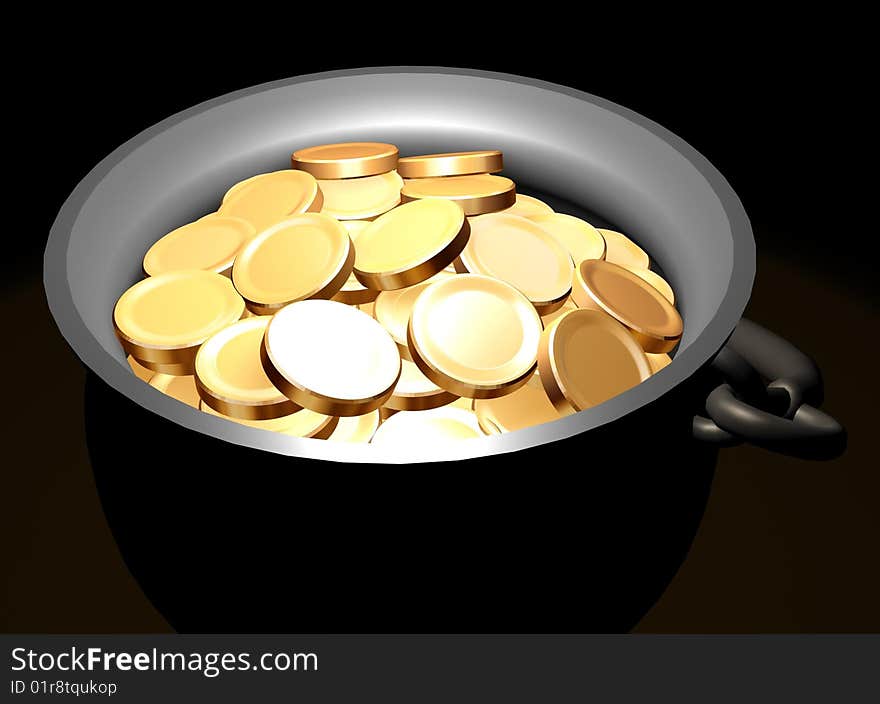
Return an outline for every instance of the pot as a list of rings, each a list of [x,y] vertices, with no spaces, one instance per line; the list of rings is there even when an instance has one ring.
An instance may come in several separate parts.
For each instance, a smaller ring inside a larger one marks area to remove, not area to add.
[[[89,371],[85,396],[87,442],[102,503],[124,559],[149,598],[177,630],[211,632],[512,632],[624,631],[630,629],[664,591],[690,545],[706,504],[719,446],[746,440],[801,456],[826,457],[842,452],[846,435],[836,422],[814,407],[821,401],[821,378],[812,362],[780,338],[740,318],[751,293],[756,249],[746,213],[728,183],[700,154],[665,129],[634,112],[574,89],[510,75],[446,68],[381,68],[330,72],[264,84],[209,101],[167,119],[130,140],[97,165],[66,201],[51,231],[43,263],[46,294],[59,329]],[[290,151],[302,145],[361,139],[394,142],[403,154],[499,147],[505,154],[505,171],[523,192],[544,197],[559,209],[625,231],[648,250],[676,291],[685,332],[672,364],[635,388],[593,409],[517,433],[413,451],[292,438],[238,425],[180,404],[133,377],[111,328],[116,298],[139,277],[142,254],[160,235],[217,207],[219,196],[233,183],[255,173],[287,167]]]

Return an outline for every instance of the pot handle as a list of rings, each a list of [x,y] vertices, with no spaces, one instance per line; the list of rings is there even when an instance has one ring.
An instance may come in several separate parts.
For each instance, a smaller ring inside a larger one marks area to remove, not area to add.
[[[846,447],[846,430],[833,418],[816,407],[823,401],[823,385],[820,371],[813,360],[778,335],[747,319],[742,319],[726,344],[711,363],[726,381],[709,393],[705,405],[708,417],[694,416],[693,435],[700,440],[720,445],[734,445],[744,441],[789,455],[810,459],[831,459],[841,454]]]

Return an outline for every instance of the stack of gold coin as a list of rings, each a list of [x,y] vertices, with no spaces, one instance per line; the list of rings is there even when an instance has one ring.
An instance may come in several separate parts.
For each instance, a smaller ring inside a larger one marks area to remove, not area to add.
[[[230,186],[216,210],[160,236],[145,254],[141,267],[147,276],[121,295],[114,310],[114,326],[134,375],[181,403],[231,422],[296,437],[429,450],[432,445],[517,431],[587,409],[631,388],[669,365],[683,330],[672,287],[653,267],[647,252],[621,231],[597,228],[582,218],[559,212],[537,198],[518,192],[513,181],[503,176],[503,155],[498,149],[399,156],[397,147],[380,141],[317,145],[293,151],[290,169],[256,174]]]

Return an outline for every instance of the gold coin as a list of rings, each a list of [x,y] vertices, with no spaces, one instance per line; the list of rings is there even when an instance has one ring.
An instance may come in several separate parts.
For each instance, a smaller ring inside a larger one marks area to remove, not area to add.
[[[408,346],[414,361],[422,372],[437,385],[457,395],[475,398],[494,398],[510,393],[526,382],[534,370],[542,325],[533,305],[514,287],[500,280],[478,275],[458,275],[435,283],[423,291],[413,306],[408,329]]]
[[[486,174],[413,179],[405,180],[401,193],[404,203],[415,200],[437,198],[455,201],[460,205],[466,215],[473,216],[498,211],[514,204],[516,196],[514,182],[504,177]]]
[[[629,389],[650,376],[650,367],[644,353],[634,339],[622,325],[600,311],[588,310],[573,311],[553,322],[542,334],[538,358],[539,378],[549,399],[559,412],[565,415],[592,407]]]
[[[425,376],[413,362],[406,360],[402,360],[401,375],[390,398],[384,403],[385,407],[395,410],[420,411],[435,408],[449,404],[456,400],[457,396],[441,388]]]
[[[252,178],[228,195],[218,211],[221,216],[239,217],[249,222],[258,233],[280,221],[300,213],[320,211],[323,203],[323,197],[314,176],[303,171],[284,170],[260,175]]]
[[[167,395],[181,402],[194,408],[199,408],[200,399],[193,375],[171,375],[159,373],[153,375],[149,382],[150,385]]]
[[[668,354],[659,354],[645,353],[651,369],[652,374],[655,374],[670,364],[672,360]]]
[[[267,328],[261,353],[264,368],[271,381],[289,398],[302,407],[330,415],[347,416],[362,415],[381,406],[391,395],[400,373],[401,363],[396,343],[377,321],[355,308],[334,301],[310,300],[291,304],[275,314]]]
[[[402,359],[411,361],[412,357],[407,345],[407,328],[412,308],[417,298],[433,282],[425,282],[413,286],[392,291],[382,291],[378,296],[374,304],[373,317],[389,332],[396,343]]]
[[[378,410],[380,414],[380,418],[381,422],[384,422],[393,415],[400,411],[395,410],[383,405]]]
[[[358,236],[354,272],[360,282],[370,288],[382,290],[400,289],[423,281],[442,270],[459,255],[467,241],[470,229],[461,208],[451,200],[427,199],[403,205],[379,217]]]
[[[470,239],[456,263],[462,272],[487,275],[507,282],[519,289],[533,304],[540,315],[546,315],[561,307],[571,291],[573,270],[573,264],[569,253],[557,239],[541,226],[529,219],[513,215],[496,214],[472,220]]]
[[[668,300],[670,304],[674,305],[675,299],[673,290],[669,283],[658,274],[652,270],[639,267],[625,266],[623,267],[643,279],[664,296]]]
[[[490,435],[511,432],[559,419],[560,415],[549,399],[542,385],[538,374],[531,376],[527,383],[509,395],[497,399],[477,400],[473,402],[474,411],[477,416],[480,426],[485,433]]]
[[[170,271],[189,269],[200,269],[228,275],[236,256],[246,242],[253,238],[256,233],[252,225],[241,218],[227,217],[212,214],[176,229],[164,236],[151,246],[143,259],[143,270],[149,277]]]
[[[646,252],[626,236],[619,232],[607,229],[598,228],[598,232],[602,235],[607,247],[605,260],[621,266],[648,269],[650,264],[650,259]]]
[[[543,227],[563,245],[569,253],[575,265],[586,259],[605,259],[606,245],[601,233],[589,223],[579,218],[564,214],[555,213],[531,215],[529,219]]]
[[[673,349],[681,337],[683,329],[682,319],[676,310],[663,295],[643,279],[622,267],[606,261],[588,260],[581,263],[576,269],[572,297],[579,308],[604,311],[626,327],[646,352],[663,353]]]
[[[352,271],[342,288],[331,299],[351,305],[365,304],[374,301],[378,294],[378,290],[367,288],[360,283]],[[368,226],[371,222],[358,220],[350,220],[341,223],[345,226],[356,252],[357,248],[356,241],[361,232]]]
[[[403,411],[390,416],[380,425],[371,442],[377,445],[393,445],[404,449],[429,450],[433,447],[444,447],[451,441],[456,441],[482,437],[483,435],[474,413],[458,408],[448,406],[425,411]]]
[[[339,418],[336,428],[328,439],[334,441],[357,443],[369,443],[380,423],[380,410],[375,410],[363,415]]]
[[[127,358],[128,363],[134,374],[143,381],[148,383],[155,372],[151,369],[146,367],[141,364],[133,357],[129,355]]]
[[[228,278],[216,273],[197,270],[185,270],[165,273],[141,280],[126,291],[117,301],[114,311],[114,328],[124,350],[144,366],[159,371],[180,374],[192,374],[197,349],[208,337],[241,318],[244,310],[244,302]]]
[[[267,174],[257,174],[236,183],[228,189],[221,200],[221,204],[234,197],[237,192],[247,185],[265,175]]]
[[[334,416],[329,416],[306,409],[303,409],[289,415],[277,418],[265,420],[250,420],[232,417],[224,415],[215,410],[202,401],[199,407],[203,411],[209,414],[224,418],[224,419],[254,428],[296,437],[326,439],[333,433],[337,426],[339,419]]]
[[[369,316],[375,318],[375,312],[374,314],[375,305],[373,301],[368,303],[360,304],[356,307]]]
[[[400,193],[403,182],[395,170],[384,174],[353,179],[325,180],[318,181],[324,200],[321,212],[340,220],[356,220],[371,219],[390,210],[399,204],[401,199]]]
[[[246,300],[249,309],[259,314],[272,314],[289,303],[310,298],[329,298],[338,292],[351,273],[355,252],[346,230],[339,222],[324,214],[306,213],[282,221],[265,230],[247,244],[237,257],[233,269],[232,278],[236,288]]]
[[[200,394],[205,403],[224,415],[251,420],[266,420],[289,415],[301,409],[277,389],[265,374],[261,361],[260,352],[263,336],[270,320],[270,316],[258,316],[239,321],[215,334],[201,346],[196,356],[195,367],[196,384]]]
[[[441,177],[487,173],[494,173],[503,170],[503,159],[502,152],[495,150],[442,153],[400,158],[397,169],[399,174],[405,178]]]
[[[576,305],[569,296],[564,302],[562,306],[555,311],[540,317],[545,328],[555,320],[572,310],[578,310]]]
[[[515,203],[501,212],[507,214],[518,215],[524,217],[532,217],[536,215],[546,214],[550,214],[554,212],[551,207],[539,199],[523,194],[517,193]]]
[[[320,145],[294,151],[291,158],[292,168],[307,171],[319,179],[342,179],[371,176],[388,172],[395,169],[398,163],[398,148],[391,144],[375,142],[350,142]]]

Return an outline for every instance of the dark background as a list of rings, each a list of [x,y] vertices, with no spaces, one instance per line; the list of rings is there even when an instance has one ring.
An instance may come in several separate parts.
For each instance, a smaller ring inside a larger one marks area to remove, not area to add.
[[[307,45],[300,27],[272,26],[268,35],[235,25],[208,37],[171,33],[174,22],[144,39],[93,37],[74,31],[41,44],[53,48],[52,70],[39,71],[20,56],[18,78],[7,90],[17,106],[15,132],[9,135],[9,163],[18,165],[14,202],[8,201],[7,266],[2,285],[4,400],[4,530],[0,630],[29,632],[149,632],[169,629],[128,573],[113,542],[95,492],[83,438],[82,391],[84,372],[50,321],[41,286],[41,257],[48,229],[68,193],[99,160],[125,140],[172,113],[231,90],[292,75],[352,66],[415,64],[465,66],[522,74],[570,85],[620,103],[663,124],[702,152],[730,181],[751,216],[759,253],[756,285],[747,315],[794,341],[818,361],[826,376],[826,408],[847,426],[851,442],[846,456],[829,463],[809,463],[746,447],[724,450],[704,521],[685,566],[638,630],[649,632],[880,632],[880,563],[878,559],[880,477],[873,445],[876,385],[876,261],[870,224],[849,220],[859,183],[846,159],[857,153],[860,96],[841,81],[859,66],[828,39],[785,22],[776,27],[761,20],[741,29],[719,14],[677,34],[656,26],[638,36],[624,27],[591,28],[569,38],[521,26],[518,32],[492,31],[488,25],[450,26],[442,39],[394,33],[386,27],[320,28],[317,45]]]

